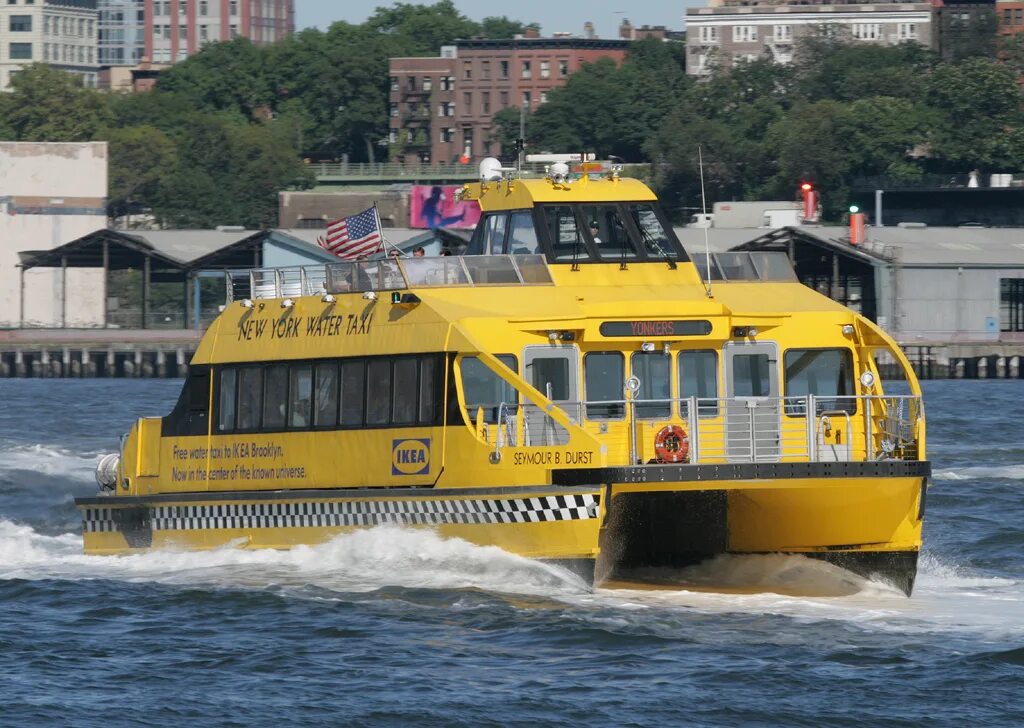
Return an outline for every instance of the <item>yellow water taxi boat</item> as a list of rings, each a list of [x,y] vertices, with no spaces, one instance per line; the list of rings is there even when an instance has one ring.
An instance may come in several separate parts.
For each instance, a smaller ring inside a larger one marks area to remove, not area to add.
[[[87,553],[115,554],[153,548],[279,548],[323,542],[349,530],[397,523],[567,566],[596,583],[687,584],[695,566],[721,554],[800,554],[888,580],[909,594],[914,581],[930,465],[925,459],[925,425],[918,380],[897,345],[877,325],[799,283],[784,253],[739,252],[688,257],[648,187],[617,172],[572,174],[556,163],[545,179],[519,179],[492,161],[481,166],[481,182],[465,186],[464,195],[479,202],[484,214],[465,255],[373,260],[306,268],[248,271],[231,279],[236,295],[206,333],[193,358],[179,401],[167,417],[140,419],[98,468],[99,496],[79,499]],[[903,366],[906,393],[883,392],[876,355]]]

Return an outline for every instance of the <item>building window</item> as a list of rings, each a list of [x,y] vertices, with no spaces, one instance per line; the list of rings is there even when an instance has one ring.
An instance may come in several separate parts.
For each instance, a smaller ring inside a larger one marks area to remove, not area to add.
[[[699,42],[702,44],[717,44],[719,41],[719,28],[712,26],[703,26],[699,28]]]
[[[449,143],[454,141],[454,129],[450,128],[442,128],[440,134],[440,141],[443,143]]]
[[[569,60],[559,60],[559,76],[563,78],[567,77],[569,74]]]
[[[472,150],[473,144],[473,130],[470,126],[463,129],[463,145],[464,149],[468,152]]]
[[[399,84],[397,76],[390,76],[390,90],[394,92],[399,90]]]
[[[481,100],[481,113],[485,115],[490,114],[490,92],[483,92]]]
[[[32,32],[32,15],[13,15],[9,17],[9,32]]]
[[[472,80],[472,66],[470,62],[465,62],[463,65],[463,72],[465,80]]]
[[[531,103],[531,91],[523,91],[522,94],[522,106],[528,108],[530,107]]]
[[[1014,24],[1019,25],[1024,24],[1024,9],[1014,9]]]
[[[758,37],[757,34],[757,26],[747,25],[738,25],[733,27],[733,42],[756,42]]]
[[[463,97],[464,108],[463,112],[468,114],[472,112],[472,92],[464,92]]]
[[[917,25],[916,23],[898,23],[898,32],[897,36],[899,40],[915,40],[918,38]]]
[[[792,41],[792,26],[788,25],[775,25],[773,31],[773,38],[776,43],[786,43]]]
[[[1005,279],[1000,279],[1000,305],[1001,331],[1008,332],[1019,332],[1024,331],[1024,278],[1018,279]]]
[[[416,90],[416,80],[414,76],[409,76],[406,80],[406,84],[407,90],[411,92]]]
[[[204,24],[199,26],[199,39],[204,42],[209,40],[209,31],[208,26]]]
[[[548,99],[547,92],[543,90],[540,94],[540,103],[543,104],[547,103]]]
[[[445,76],[440,78],[440,91],[453,91],[455,87],[454,81],[454,77],[450,76]]]
[[[422,77],[421,87],[424,92],[432,91],[432,78],[428,76]]]
[[[531,78],[532,74],[530,61],[522,61],[521,74],[521,78],[526,79]]]
[[[500,79],[507,79],[509,76],[509,61],[502,60],[499,67],[500,71]]]
[[[550,78],[550,62],[545,60],[546,61],[540,61],[540,79],[546,79]]]
[[[481,80],[490,80],[490,60],[481,60]]]
[[[229,27],[229,35],[232,40],[238,37],[238,26],[235,24],[231,24]]]
[[[199,15],[205,16],[209,14],[208,0],[200,0],[198,6],[198,11]]]
[[[229,5],[229,14],[233,16],[238,15],[238,0],[230,0]]]
[[[880,24],[876,23],[854,23],[852,27],[852,35],[854,39],[861,40],[877,40],[881,38],[880,28]]]
[[[499,95],[500,103],[500,108],[507,108],[509,105],[509,91],[500,91],[500,97]]]
[[[390,117],[398,117],[398,103],[390,103]]]
[[[1002,21],[1004,25],[1012,25],[1012,9],[1004,9],[1003,12],[1003,17]]]
[[[32,43],[9,43],[9,58],[13,60],[32,60]]]

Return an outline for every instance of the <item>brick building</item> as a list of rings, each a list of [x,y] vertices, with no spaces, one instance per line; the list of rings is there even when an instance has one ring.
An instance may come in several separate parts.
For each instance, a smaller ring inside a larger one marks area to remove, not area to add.
[[[283,39],[294,32],[295,26],[294,0],[143,0],[144,56],[154,63],[175,63],[196,52],[206,43],[230,40],[239,36],[247,37],[256,43],[268,43]]]
[[[394,161],[448,163],[465,154],[474,159],[501,153],[492,126],[494,114],[503,109],[526,107],[531,110],[546,102],[548,92],[562,85],[584,64],[606,57],[622,63],[630,41],[567,37],[548,38],[524,37],[505,40],[459,40],[455,46],[446,46],[437,58],[391,58],[389,64],[391,79],[389,141]]]
[[[928,46],[932,44],[932,5],[927,2],[835,3],[825,3],[812,0],[806,4],[770,2],[760,3],[749,0],[713,0],[708,7],[688,9],[686,13],[687,31],[687,74],[707,75],[717,63],[727,67],[736,61],[769,58],[779,63],[792,62],[795,41],[802,35],[824,31],[859,42],[892,45],[909,41]]]
[[[998,18],[999,28],[999,34],[1004,35],[1015,35],[1024,31],[1024,0],[996,0],[996,13]]]

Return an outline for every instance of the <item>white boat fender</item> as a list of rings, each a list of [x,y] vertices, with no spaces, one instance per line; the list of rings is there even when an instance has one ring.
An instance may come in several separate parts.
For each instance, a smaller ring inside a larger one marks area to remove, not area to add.
[[[116,453],[108,453],[101,458],[97,466],[95,474],[96,482],[102,490],[113,490],[116,488],[118,465],[119,467],[119,455]]]

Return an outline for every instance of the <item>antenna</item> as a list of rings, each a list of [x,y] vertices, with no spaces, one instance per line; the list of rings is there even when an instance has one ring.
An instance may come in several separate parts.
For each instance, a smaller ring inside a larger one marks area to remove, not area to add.
[[[708,226],[706,225],[707,219],[707,212],[703,170],[702,149],[698,144],[698,155],[700,176],[702,211],[702,218],[705,222],[704,232],[705,242],[706,264],[706,277],[705,288],[707,297],[712,299],[710,252]]]

